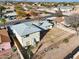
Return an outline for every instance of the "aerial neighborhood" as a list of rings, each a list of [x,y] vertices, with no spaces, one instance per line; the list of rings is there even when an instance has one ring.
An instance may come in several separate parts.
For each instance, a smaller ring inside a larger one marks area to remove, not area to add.
[[[79,2],[36,2],[18,1],[0,1],[0,59],[79,59]]]

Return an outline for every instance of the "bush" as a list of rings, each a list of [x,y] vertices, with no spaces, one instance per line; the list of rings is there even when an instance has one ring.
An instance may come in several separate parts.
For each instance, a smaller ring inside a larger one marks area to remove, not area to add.
[[[14,52],[18,49],[14,47],[12,48],[13,52]]]
[[[68,43],[69,41],[66,37],[63,41],[63,42]]]

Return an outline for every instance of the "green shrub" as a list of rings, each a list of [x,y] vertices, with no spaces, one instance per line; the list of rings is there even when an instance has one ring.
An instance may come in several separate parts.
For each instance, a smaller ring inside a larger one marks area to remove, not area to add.
[[[12,48],[13,52],[14,52],[18,49],[14,47]]]
[[[69,41],[66,37],[63,41],[63,42],[68,43]]]

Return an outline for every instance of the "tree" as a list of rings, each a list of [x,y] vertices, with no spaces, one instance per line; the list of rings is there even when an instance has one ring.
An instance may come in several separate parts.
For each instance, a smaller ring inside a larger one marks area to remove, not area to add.
[[[57,12],[56,10],[56,16],[58,17],[62,17],[63,15],[61,9],[60,11],[60,7]]]
[[[30,15],[34,16],[38,16],[38,13],[34,11],[31,10],[29,13],[30,13]]]
[[[16,5],[15,8],[15,10],[24,10],[21,5]]]
[[[3,13],[2,11],[6,9],[4,6],[0,6],[0,14],[2,19]]]
[[[31,15],[28,13],[21,10],[17,10],[16,13],[18,14],[18,18],[22,19],[22,18],[26,17],[24,18],[30,18]]]
[[[57,7],[58,5],[58,3],[55,3],[54,6]]]
[[[31,47],[33,46],[28,46],[26,52],[27,50],[27,53],[29,57],[29,59],[32,59],[33,54],[31,50]]]
[[[19,15],[17,16],[22,16],[22,17],[26,16],[26,13],[25,12],[21,10],[17,10],[16,13]]]
[[[79,26],[79,22],[76,21],[76,22],[71,23],[71,27],[73,27],[77,33],[78,36],[78,30],[77,29]]]
[[[78,35],[78,30],[77,29],[79,26],[79,14],[72,14],[74,15],[70,15],[70,16],[65,18],[65,23],[70,25],[70,26],[74,28]]]
[[[5,23],[6,25],[6,21],[3,17],[1,20],[0,18],[1,23],[5,26],[3,27],[6,28]]]

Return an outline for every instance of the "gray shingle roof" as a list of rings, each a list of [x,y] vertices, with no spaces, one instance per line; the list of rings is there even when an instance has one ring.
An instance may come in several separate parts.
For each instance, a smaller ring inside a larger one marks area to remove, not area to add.
[[[17,25],[14,25],[10,28],[16,31],[20,36],[24,36],[35,32],[41,31],[42,30],[33,25],[29,22],[24,22],[26,23],[22,23]]]

